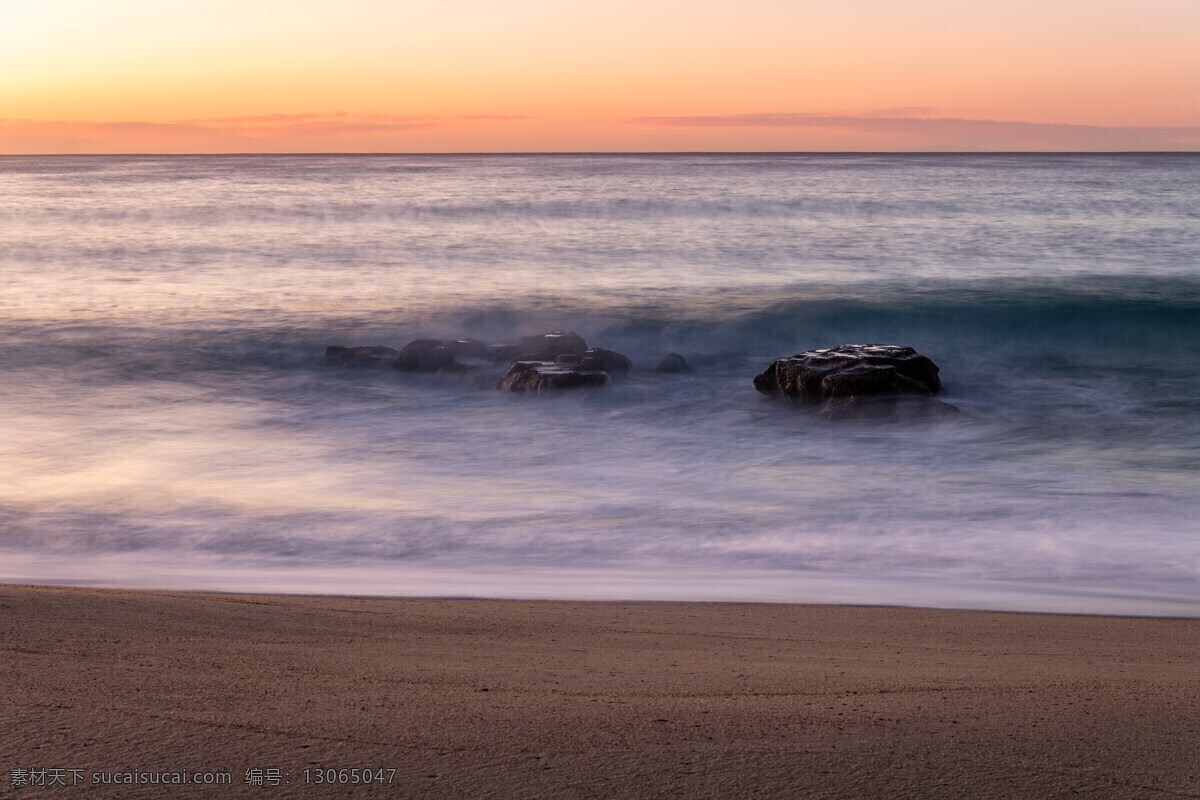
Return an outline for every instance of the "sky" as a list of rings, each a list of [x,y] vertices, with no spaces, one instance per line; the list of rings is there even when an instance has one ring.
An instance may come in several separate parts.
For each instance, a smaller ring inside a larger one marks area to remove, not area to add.
[[[1200,150],[1200,0],[826,0],[686,0],[78,0],[0,0],[0,153],[122,153],[329,152]]]

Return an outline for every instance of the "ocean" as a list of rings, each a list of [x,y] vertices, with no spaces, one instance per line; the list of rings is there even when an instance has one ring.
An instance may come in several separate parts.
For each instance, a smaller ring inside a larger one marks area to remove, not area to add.
[[[1200,155],[682,155],[0,157],[0,581],[378,595],[790,601],[1200,616]],[[964,413],[928,421],[832,420],[757,393],[750,381],[776,357],[856,341],[911,345],[940,365],[945,399]],[[421,336],[511,341],[520,335],[563,330],[631,357],[633,373],[600,389],[537,396],[497,391],[492,377],[339,369],[324,362],[326,345],[402,345]],[[694,371],[672,376],[651,369],[668,351],[683,354]]]

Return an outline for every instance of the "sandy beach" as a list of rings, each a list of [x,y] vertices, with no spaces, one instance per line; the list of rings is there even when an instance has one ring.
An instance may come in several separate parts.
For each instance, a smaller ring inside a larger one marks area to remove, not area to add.
[[[0,796],[175,797],[626,797],[1151,798],[1200,796],[1200,620],[1093,617],[830,606],[530,602],[197,594],[0,585]],[[105,774],[228,771],[230,786],[95,785]],[[76,787],[13,788],[37,769]],[[318,780],[354,781],[353,768],[372,770],[369,785],[318,785]]]

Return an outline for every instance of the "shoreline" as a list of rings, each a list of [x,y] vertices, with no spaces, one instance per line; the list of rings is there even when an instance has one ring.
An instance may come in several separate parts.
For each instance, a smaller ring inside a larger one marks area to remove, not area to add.
[[[1200,623],[1200,616],[1084,611],[1035,610],[960,606],[939,606],[898,603],[835,601],[807,601],[736,599],[590,598],[488,595],[383,594],[340,592],[245,590],[108,585],[87,583],[13,582],[0,579],[0,589],[31,590],[58,589],[77,591],[115,592],[167,596],[191,596],[286,600],[347,600],[351,601],[436,603],[440,602],[465,603],[661,606],[755,606],[809,609],[858,609],[882,611],[888,610],[947,613],[1018,615],[1107,619],[1187,621]]]
[[[710,569],[671,565],[669,571],[649,564],[646,568],[498,567],[414,563],[305,565],[251,558],[238,561],[192,553],[185,560],[134,554],[103,554],[82,558],[63,557],[60,553],[5,553],[0,564],[0,585],[53,585],[145,591],[184,591],[329,596],[626,602],[720,602],[867,606],[1200,619],[1200,587],[1194,581],[1127,584],[1122,587],[1079,582],[1011,581],[911,572],[881,575],[778,569]]]
[[[0,796],[9,791],[12,768],[78,768],[88,775],[117,770],[228,770],[234,779],[221,795],[267,797],[954,797],[1154,797],[1195,793],[1200,697],[1195,693],[1200,620],[836,605],[383,598],[0,585],[0,754]],[[304,769],[368,767],[396,770],[388,786],[319,786],[305,781]],[[160,786],[92,787],[93,796],[158,797]],[[290,776],[277,786],[244,784],[253,769],[278,769]],[[207,796],[199,785],[172,796]]]

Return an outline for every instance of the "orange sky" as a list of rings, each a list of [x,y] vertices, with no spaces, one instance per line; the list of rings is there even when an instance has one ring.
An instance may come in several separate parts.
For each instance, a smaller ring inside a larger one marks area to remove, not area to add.
[[[1200,0],[978,0],[844,0],[840,2],[673,0],[338,0],[0,0],[0,152],[365,152],[695,150],[1200,150]]]

